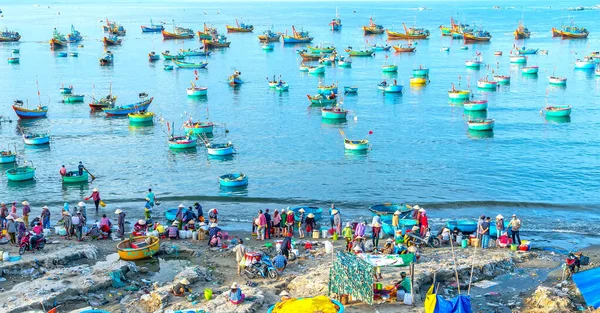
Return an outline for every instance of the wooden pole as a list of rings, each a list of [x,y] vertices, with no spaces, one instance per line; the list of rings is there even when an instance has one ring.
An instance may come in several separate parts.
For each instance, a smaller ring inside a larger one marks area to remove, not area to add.
[[[473,252],[472,261],[472,265],[470,274],[470,278],[468,288],[468,295],[470,295],[470,293],[472,281],[473,274],[474,268],[475,255],[477,250],[477,246],[476,245]],[[481,242],[480,243],[481,245]]]
[[[415,305],[414,296],[414,286],[413,288],[414,282],[414,262],[412,262],[410,263],[411,281],[411,305],[413,306]]]
[[[460,294],[460,285],[457,268],[456,261],[455,253],[453,244],[453,240],[450,240],[452,252],[455,273],[457,285],[458,290],[458,294]]]

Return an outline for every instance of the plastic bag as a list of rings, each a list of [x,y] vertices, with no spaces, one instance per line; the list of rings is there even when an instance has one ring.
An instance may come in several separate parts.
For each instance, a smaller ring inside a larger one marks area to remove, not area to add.
[[[100,201],[99,204],[101,207],[106,207],[106,203],[104,201]]]
[[[212,289],[206,288],[204,290],[204,298],[207,300],[211,300],[213,292],[212,293]]]
[[[244,255],[239,263],[240,266],[246,266],[246,259]]]

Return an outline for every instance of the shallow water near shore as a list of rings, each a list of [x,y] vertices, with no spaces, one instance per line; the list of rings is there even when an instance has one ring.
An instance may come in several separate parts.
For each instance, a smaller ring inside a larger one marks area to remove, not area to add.
[[[522,217],[525,235],[549,241],[547,245],[570,246],[598,242],[600,230],[597,134],[600,129],[595,101],[600,87],[593,73],[572,70],[574,60],[592,52],[594,39],[600,31],[595,24],[596,11],[573,12],[561,10],[573,4],[567,1],[552,3],[552,9],[533,1],[515,3],[518,9],[492,10],[492,3],[465,1],[451,7],[442,2],[425,3],[431,11],[416,11],[421,2],[294,2],[284,5],[262,2],[204,4],[182,1],[168,3],[127,1],[96,3],[61,1],[35,8],[32,2],[5,3],[0,23],[23,34],[21,43],[0,45],[0,58],[9,57],[13,48],[21,49],[21,65],[0,64],[0,84],[4,85],[0,116],[16,119],[9,105],[15,99],[29,100],[30,107],[37,103],[35,80],[39,81],[42,103],[51,105],[47,120],[0,124],[0,148],[16,147],[21,157],[37,166],[36,181],[16,184],[7,182],[5,174],[0,174],[0,199],[5,202],[29,199],[36,214],[42,205],[49,204],[55,219],[64,200],[74,205],[98,186],[108,206],[99,213],[112,213],[117,206],[125,208],[129,219],[141,218],[144,191],[151,186],[164,203],[153,212],[157,217],[167,208],[198,201],[206,208],[219,207],[224,223],[242,230],[257,210],[305,204],[325,207],[335,201],[345,219],[368,218],[367,206],[388,201],[416,203],[428,208],[434,223],[442,224],[445,219],[516,213]],[[417,42],[416,54],[377,53],[374,58],[356,58],[351,69],[328,68],[322,82],[359,86],[358,95],[345,97],[344,106],[354,113],[344,124],[323,124],[318,110],[308,108],[307,93],[314,94],[320,77],[299,74],[296,50],[302,46],[276,46],[273,52],[264,53],[255,35],[270,27],[283,32],[293,24],[311,32],[315,43],[330,42],[341,48],[385,42],[385,36],[364,37],[359,29],[372,15],[387,28],[400,30],[402,21],[430,29],[432,38]],[[228,160],[208,159],[203,148],[181,153],[169,152],[162,122],[150,127],[129,127],[127,119],[109,119],[100,114],[91,114],[86,104],[60,104],[59,86],[73,84],[77,93],[104,95],[110,83],[121,104],[137,101],[137,93],[145,91],[155,98],[150,110],[180,126],[183,114],[220,123],[213,139],[218,142],[233,141],[239,154]],[[198,30],[204,21],[225,32],[224,26],[241,17],[256,27],[255,34],[228,34],[232,46],[208,58],[208,69],[199,71],[199,83],[209,87],[208,98],[189,99],[184,90],[193,78],[193,70],[163,71],[163,60],[149,65],[146,53],[199,47],[199,40],[165,41],[158,34],[142,34],[138,26],[159,21],[174,22]],[[462,86],[473,85],[480,76],[491,75],[491,70],[469,71],[463,63],[478,50],[488,65],[512,76],[512,84],[490,93],[473,90],[477,97],[489,99],[488,117],[497,120],[492,139],[468,134],[461,107],[448,104],[446,92],[461,77]],[[549,55],[531,56],[527,65],[540,65],[539,77],[522,77],[518,67],[508,65],[508,50],[516,43],[510,34],[522,16],[533,35],[524,45],[549,50]],[[469,23],[482,23],[494,35],[490,44],[469,45],[469,51],[459,51],[462,42],[440,36],[437,26],[449,24],[450,15]],[[100,68],[97,60],[102,52],[100,21],[107,17],[122,23],[128,32],[121,46],[114,48],[115,66]],[[79,58],[56,58],[47,43],[54,27],[66,33],[72,24],[84,35],[83,48],[72,46],[66,50],[79,52]],[[81,160],[97,178],[91,185],[62,186],[58,172],[62,163],[72,169]],[[590,39],[581,41],[551,38],[549,29],[570,17],[591,31]],[[574,112],[568,124],[548,121],[538,113],[545,104],[572,104]],[[217,176],[238,170],[249,175],[249,188],[231,191],[218,188]],[[354,139],[368,136],[373,148],[365,155],[345,154],[339,128]],[[39,149],[22,146],[19,127],[29,132],[51,131],[51,146]],[[407,86],[412,68],[422,65],[431,68],[431,83],[421,89]],[[379,94],[375,85],[384,78],[406,83],[404,95]],[[291,85],[289,92],[281,94],[268,89],[265,78],[280,74]],[[554,72],[569,79],[567,88],[549,88],[546,77]],[[225,84],[228,74],[239,69],[246,84],[234,90]],[[327,26],[338,6],[344,27],[341,32],[331,32]],[[386,62],[400,65],[397,76],[382,76],[380,67]],[[502,50],[505,55],[496,59],[494,50]],[[450,53],[439,52],[442,46],[450,46]]]

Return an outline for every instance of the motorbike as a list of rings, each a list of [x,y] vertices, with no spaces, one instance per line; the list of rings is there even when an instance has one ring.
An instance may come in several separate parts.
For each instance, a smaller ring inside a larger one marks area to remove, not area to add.
[[[279,275],[278,271],[275,268],[271,260],[267,255],[263,255],[260,261],[255,261],[251,264],[245,268],[244,273],[249,279],[253,279],[257,277],[269,278],[274,280],[278,279]]]
[[[29,232],[27,232],[21,239],[19,247],[19,254],[22,255],[26,252],[25,251],[30,251],[30,239],[33,238],[35,242],[31,243],[31,249],[32,251],[45,249],[44,248],[46,243],[46,238],[42,235],[34,235]]]

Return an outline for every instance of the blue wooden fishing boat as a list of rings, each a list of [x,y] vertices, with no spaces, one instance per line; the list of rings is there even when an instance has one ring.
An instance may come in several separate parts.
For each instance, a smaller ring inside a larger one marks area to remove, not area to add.
[[[199,69],[206,68],[208,64],[208,62],[193,63],[187,62],[183,62],[175,60],[173,60],[173,63],[178,67],[176,68],[180,68]]]
[[[321,115],[323,119],[336,120],[346,120],[348,112],[348,110],[343,109],[336,105],[329,108],[322,108],[321,111]]]
[[[139,97],[145,100],[141,101],[133,104],[131,104],[120,106],[114,106],[107,108],[101,108],[106,114],[108,116],[126,116],[130,113],[134,113],[140,111],[146,111],[152,102],[154,98],[153,97],[147,98],[149,96],[145,93],[139,93]]]
[[[373,51],[388,51],[393,47],[390,45],[380,44],[376,44],[371,47]]]
[[[314,96],[309,95],[308,93],[307,97],[311,103],[311,105],[318,106],[322,106],[331,105],[335,104],[337,100],[335,96],[336,95],[326,95],[318,94]]]
[[[308,32],[302,31],[298,32],[296,31],[294,26],[292,26],[292,30],[293,34],[292,36],[284,35],[283,36],[284,44],[288,44],[293,43],[291,44],[300,43],[310,43],[313,39],[313,37],[310,37]]]
[[[221,144],[217,143],[212,143],[208,142],[210,143],[206,143],[206,146],[208,155],[219,156],[226,156],[234,154],[235,150],[234,145],[230,142]]]
[[[25,144],[28,145],[44,145],[49,143],[50,137],[48,133],[44,133],[38,134],[28,133],[30,134],[23,134],[23,139]]]
[[[169,148],[177,150],[182,149],[189,149],[196,148],[197,143],[197,139],[193,139],[188,136],[170,136],[168,142]]]
[[[377,85],[379,90],[381,90],[385,92],[386,93],[402,93],[403,87],[402,85],[398,85],[395,79],[394,82],[391,84],[390,84],[385,81],[382,82]]]
[[[20,119],[30,119],[41,118],[46,117],[48,111],[48,107],[39,105],[36,109],[28,109],[23,107],[23,101],[21,100],[15,100],[13,105],[12,106],[13,109],[17,115]]]
[[[516,48],[517,53],[520,55],[528,55],[537,54],[539,50],[540,49],[536,49],[523,47],[521,48]]]
[[[400,211],[401,213],[399,216],[400,219],[405,219],[410,217],[412,213],[412,207],[404,204],[382,203],[384,204],[379,204],[370,206],[368,210],[372,212],[370,213],[374,216],[378,215],[384,219],[391,219],[393,215],[396,211]]]
[[[494,75],[493,78],[496,81],[500,84],[510,84],[510,76],[502,75]]]
[[[221,186],[226,187],[238,187],[247,186],[248,184],[248,178],[245,174],[239,173],[233,173],[229,174],[226,174],[219,177],[219,182]]]
[[[331,26],[331,30],[334,31],[336,31],[341,30],[342,24],[337,7],[336,9],[336,17],[328,24]]]
[[[404,235],[407,231],[411,231],[413,227],[417,225],[417,221],[413,219],[400,219],[398,224],[398,228],[393,227],[391,223],[391,219],[389,220],[382,220],[382,229],[384,233],[390,236],[395,236],[395,231],[398,230],[402,230],[402,231]]]
[[[468,234],[475,233],[477,230],[477,221],[469,220],[450,220],[446,222],[446,227],[449,228],[453,232],[454,228],[458,228],[458,230],[464,234]]]
[[[105,66],[112,65],[114,60],[114,56],[111,51],[106,51],[106,53],[101,56],[99,60],[99,62],[101,66]]]
[[[83,39],[79,31],[75,30],[73,25],[71,25],[71,31],[66,37],[66,41],[70,43],[76,43],[82,41]]]
[[[141,25],[142,32],[161,32],[163,29],[164,31],[164,26],[161,24],[153,24],[152,19],[150,19],[150,25],[148,26]]]
[[[2,150],[4,151],[0,151],[0,164],[3,164],[12,163],[16,161],[16,153],[8,150]]]
[[[158,61],[160,58],[160,56],[154,52],[150,52],[148,55],[148,57],[149,61],[153,62],[154,61]]]
[[[312,213],[314,215],[314,219],[315,221],[319,221],[322,217],[323,209],[318,207],[306,206],[300,206],[296,207],[289,208],[294,212],[295,218],[298,221],[300,217],[300,213],[299,211],[300,209],[304,209],[305,218],[306,218],[308,214]]]
[[[23,166],[19,167],[16,167],[5,171],[8,181],[24,181],[31,180],[34,178],[36,169],[32,167],[28,166]]]
[[[60,93],[64,95],[67,94],[71,94],[73,90],[73,86],[66,87],[62,86],[61,86],[60,90],[59,88]]]
[[[204,51],[203,48],[205,47],[198,47],[200,48],[192,49],[180,49],[180,53],[178,54],[185,56],[185,57],[202,56],[210,56],[211,52],[209,51]]]
[[[344,87],[344,91],[346,94],[353,93],[357,93],[358,91],[358,87],[356,86],[346,86]]]
[[[233,75],[231,75],[228,79],[228,84],[232,86],[234,86],[241,85],[243,82],[241,78],[239,77],[241,74],[242,73],[236,70]]]
[[[175,208],[173,209],[169,209],[163,213],[167,221],[172,221],[176,220],[176,216],[178,209],[179,208]]]

